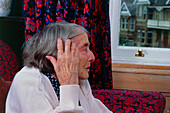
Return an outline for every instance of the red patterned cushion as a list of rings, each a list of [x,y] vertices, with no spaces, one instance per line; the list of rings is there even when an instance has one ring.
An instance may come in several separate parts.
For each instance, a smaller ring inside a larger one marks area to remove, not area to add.
[[[19,64],[17,60],[17,58],[15,54],[8,45],[0,40],[0,77],[2,77],[7,81],[12,80],[14,76],[19,69]]]
[[[118,113],[163,113],[163,112],[165,108],[165,96],[158,92],[141,91],[137,91],[119,90],[93,90],[93,95],[100,100],[112,111]]]

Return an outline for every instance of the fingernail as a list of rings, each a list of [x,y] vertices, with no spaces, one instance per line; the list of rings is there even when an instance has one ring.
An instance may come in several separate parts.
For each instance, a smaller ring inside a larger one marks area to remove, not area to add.
[[[50,56],[46,56],[46,57],[49,61],[51,59]]]

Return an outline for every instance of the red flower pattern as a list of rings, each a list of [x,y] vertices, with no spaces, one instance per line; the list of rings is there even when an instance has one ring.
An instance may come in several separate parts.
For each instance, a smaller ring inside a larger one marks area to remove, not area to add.
[[[0,40],[0,77],[2,77],[7,81],[12,81],[12,80],[15,75],[19,70],[19,64],[17,60],[17,58],[15,54],[8,45]]]
[[[163,112],[165,108],[165,102],[166,104],[165,96],[158,92],[141,91],[137,91],[119,90],[93,90],[92,92],[94,96],[95,97],[102,101],[112,112],[117,113],[163,113]]]

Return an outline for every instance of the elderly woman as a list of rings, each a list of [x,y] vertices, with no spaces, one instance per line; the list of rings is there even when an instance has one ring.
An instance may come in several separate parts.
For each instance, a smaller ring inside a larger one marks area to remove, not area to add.
[[[88,80],[89,75],[90,65],[95,59],[93,54],[89,48],[89,44],[87,32],[84,28],[74,23],[61,22],[59,23],[51,23],[41,31],[34,36],[25,46],[23,52],[23,58],[24,66],[16,75],[9,91],[6,103],[6,113],[111,113],[99,100],[93,97],[90,86]],[[48,73],[54,77],[59,82],[60,86],[60,93],[59,98],[56,94],[49,79],[46,75]]]

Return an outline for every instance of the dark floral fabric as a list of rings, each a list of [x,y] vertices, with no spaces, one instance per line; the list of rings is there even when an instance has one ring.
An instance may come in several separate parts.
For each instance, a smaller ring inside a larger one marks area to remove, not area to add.
[[[60,85],[59,81],[54,78],[50,73],[42,73],[44,74],[48,77],[53,87],[56,94],[58,98],[59,101],[60,99],[60,87],[59,89]]]
[[[92,87],[92,88],[97,89],[103,88],[106,89],[111,89],[112,87],[112,83],[111,62],[111,50],[110,33],[109,12],[109,0],[24,0],[25,20],[26,25],[25,30],[25,40],[27,40],[31,39],[34,34],[42,29],[48,24],[52,22],[58,22],[62,20],[69,22],[77,23],[85,28],[89,31],[89,40],[91,44],[90,47],[94,54],[96,59],[94,63],[92,64],[90,72],[90,76],[89,80]]]
[[[165,102],[166,104],[165,96],[158,92],[141,91],[137,91],[121,90],[94,90],[92,91],[94,96],[95,97],[102,101],[109,109],[115,113],[163,113],[163,112],[165,108]]]
[[[19,71],[19,64],[17,58],[15,54],[8,45],[0,40],[0,77],[4,78],[4,80],[8,81],[12,81],[12,80],[17,72]]]

